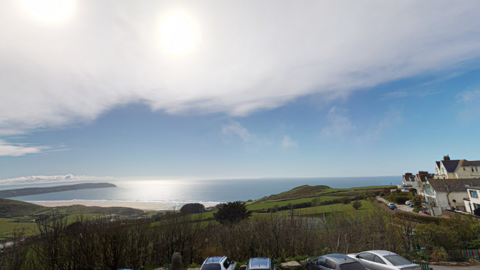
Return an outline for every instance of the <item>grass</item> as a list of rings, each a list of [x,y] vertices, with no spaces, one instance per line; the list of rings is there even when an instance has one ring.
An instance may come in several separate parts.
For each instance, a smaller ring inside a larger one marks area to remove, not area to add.
[[[4,240],[7,238],[13,237],[15,229],[16,230],[20,231],[23,229],[26,236],[36,235],[37,231],[37,227],[36,223],[32,222],[16,222],[14,221],[19,221],[18,219],[10,218],[0,218],[0,240]]]
[[[325,212],[340,212],[353,214],[362,216],[367,214],[372,213],[375,207],[370,201],[365,200],[361,200],[362,206],[357,211],[352,207],[352,203],[348,204],[335,204],[331,205],[319,206],[307,208],[294,210],[295,213],[299,215],[313,215]]]
[[[261,202],[254,204],[247,205],[247,209],[250,210],[260,210],[265,209],[272,208],[276,205],[280,206],[278,207],[284,206],[290,204],[296,204],[301,203],[310,202],[314,199],[312,198],[303,198],[305,199],[287,200],[282,200]],[[320,202],[331,200],[340,198],[337,196],[322,196],[317,198],[321,199],[320,200]]]

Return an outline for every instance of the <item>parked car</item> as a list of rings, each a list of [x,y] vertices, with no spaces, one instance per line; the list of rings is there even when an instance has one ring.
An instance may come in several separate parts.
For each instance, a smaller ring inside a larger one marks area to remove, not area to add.
[[[409,207],[414,208],[414,205],[412,204],[410,204]]]
[[[230,260],[230,259],[225,256],[218,256],[216,257],[208,257],[203,263],[200,269],[201,270],[234,270],[235,268],[235,262]]]
[[[425,211],[419,211],[419,213],[417,214],[427,216],[432,216],[430,214]]]
[[[411,262],[399,255],[395,253],[389,251],[383,250],[372,250],[354,254],[348,254],[348,256],[352,258],[356,258],[366,269],[371,270],[422,270],[421,266],[417,264]]]
[[[329,255],[324,255],[317,258],[313,260],[307,259],[306,270],[333,270],[331,269],[338,270],[365,270],[365,267],[361,265],[357,259],[349,257],[343,254],[327,254]]]
[[[408,199],[405,203],[407,205],[411,205],[411,203]]]
[[[276,264],[269,258],[250,258],[250,259],[247,266],[247,270],[276,270]]]
[[[395,204],[393,203],[388,203],[388,207],[392,210],[395,210],[397,208]]]

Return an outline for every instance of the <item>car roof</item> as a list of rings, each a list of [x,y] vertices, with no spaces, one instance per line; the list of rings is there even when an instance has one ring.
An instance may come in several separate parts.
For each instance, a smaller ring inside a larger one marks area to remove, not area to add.
[[[249,261],[249,267],[250,269],[265,268],[269,268],[270,266],[270,258],[251,258]]]
[[[367,252],[374,253],[372,254],[383,256],[394,255],[398,255],[395,253],[390,251],[384,250],[371,250],[369,251],[365,251]]]
[[[214,257],[207,257],[207,258],[204,263],[220,263],[220,261],[224,258],[226,257],[224,256],[216,256]]]
[[[348,255],[340,254],[330,254],[326,255],[320,256],[321,257],[327,258],[332,260],[335,264],[340,264],[349,263],[358,262],[357,260],[347,256]]]

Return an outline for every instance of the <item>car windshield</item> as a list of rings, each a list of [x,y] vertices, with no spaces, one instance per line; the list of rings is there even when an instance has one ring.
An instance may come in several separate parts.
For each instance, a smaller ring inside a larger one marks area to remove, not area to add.
[[[404,258],[398,255],[388,255],[383,257],[388,260],[391,263],[396,266],[401,265],[413,264],[411,262]]]
[[[360,263],[356,262],[354,263],[344,264],[340,265],[340,270],[365,270],[365,269]]]
[[[212,263],[210,264],[204,264],[201,268],[201,270],[221,270],[220,264],[216,263]]]

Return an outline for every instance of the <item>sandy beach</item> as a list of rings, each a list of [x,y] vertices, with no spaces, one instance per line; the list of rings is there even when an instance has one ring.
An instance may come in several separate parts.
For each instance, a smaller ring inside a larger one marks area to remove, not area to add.
[[[180,209],[181,205],[176,204],[172,203],[166,203],[144,202],[132,202],[110,201],[92,201],[74,200],[69,201],[33,201],[29,202],[32,203],[43,206],[50,207],[68,206],[75,205],[93,206],[106,207],[126,207],[144,210],[147,211],[172,210],[174,208]],[[204,204],[206,208],[207,206],[213,206],[213,204]]]

